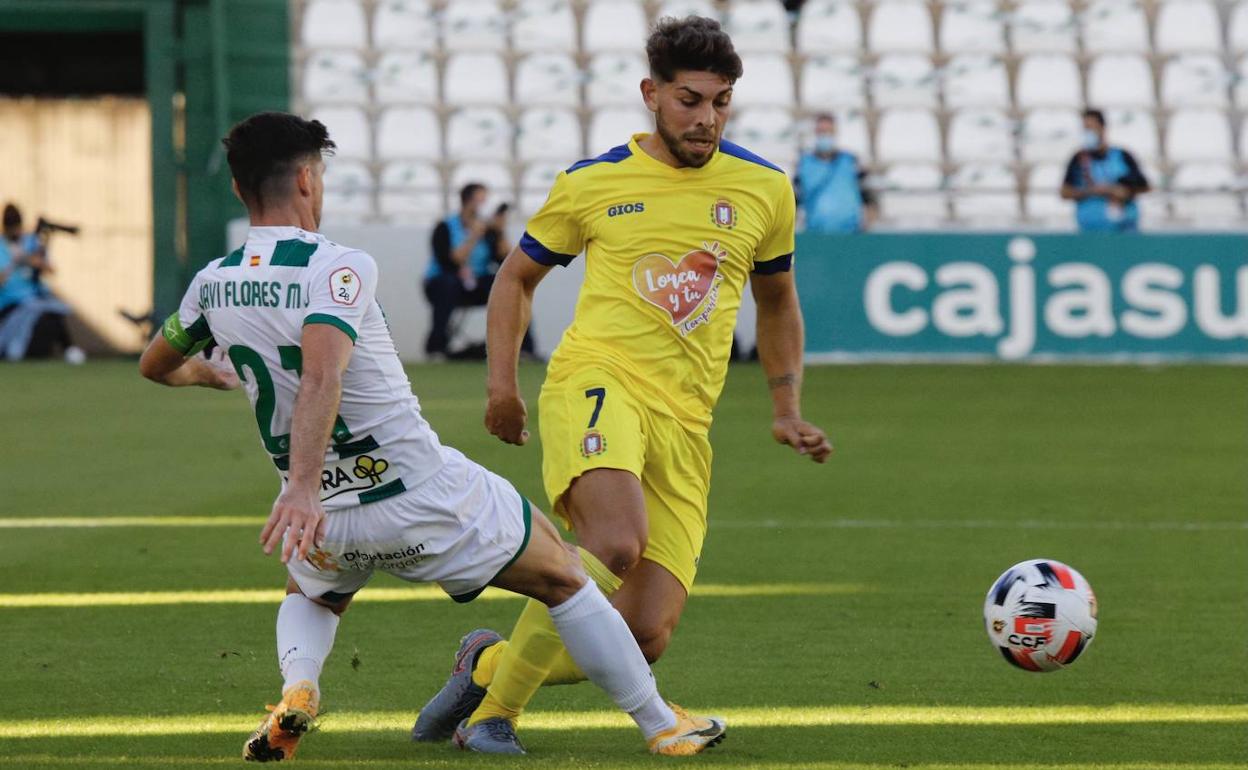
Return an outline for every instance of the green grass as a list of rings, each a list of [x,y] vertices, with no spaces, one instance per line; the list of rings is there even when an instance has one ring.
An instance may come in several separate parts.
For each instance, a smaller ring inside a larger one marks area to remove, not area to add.
[[[734,367],[717,414],[711,524],[698,582],[714,590],[693,598],[657,675],[665,694],[695,708],[726,711],[735,721],[729,740],[697,764],[738,768],[1096,768],[1175,770],[1248,767],[1248,630],[1247,399],[1243,369],[1208,367],[829,367],[807,372],[805,416],[829,428],[838,450],[829,466],[818,467],[769,442],[769,409],[759,369]],[[242,741],[278,690],[269,595],[228,593],[280,588],[284,570],[254,542],[277,485],[242,395],[162,389],[139,380],[131,362],[100,362],[81,368],[44,365],[0,366],[7,439],[0,470],[1,518],[245,517],[219,526],[3,527],[0,535],[0,767],[213,767],[236,763]],[[406,732],[415,711],[442,682],[459,635],[481,624],[509,630],[520,604],[496,598],[463,607],[417,592],[395,595],[399,583],[382,575],[375,602],[366,591],[344,620],[322,680],[327,712],[297,761],[312,767],[419,768],[625,768],[662,766],[591,685],[543,690],[522,730],[532,756],[501,762],[408,742]],[[987,644],[979,612],[990,582],[1009,564],[1039,555],[1072,563],[1094,584],[1102,605],[1099,637],[1072,669],[1045,676],[1015,671]],[[427,416],[443,438],[542,501],[539,448],[507,448],[482,430],[483,370],[470,364],[410,369]],[[221,591],[207,603],[94,604],[89,596],[50,601],[44,594],[123,593]],[[526,368],[522,382],[534,408],[542,370]]]

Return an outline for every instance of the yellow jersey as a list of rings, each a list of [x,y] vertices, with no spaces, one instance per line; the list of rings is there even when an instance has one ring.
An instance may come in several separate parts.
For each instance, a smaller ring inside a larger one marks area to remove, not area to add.
[[[636,134],[629,142],[592,159],[580,161],[558,175],[543,207],[528,223],[519,247],[534,260],[547,265],[566,265],[584,250],[587,270],[570,327],[566,330],[548,365],[547,379],[556,382],[585,366],[601,366],[628,384],[635,398],[697,432],[709,431],[712,409],[724,385],[738,308],[750,273],[774,273],[791,269],[794,247],[795,198],[784,170],[726,140],[702,168],[674,168],[648,155],[637,143],[646,134]]]

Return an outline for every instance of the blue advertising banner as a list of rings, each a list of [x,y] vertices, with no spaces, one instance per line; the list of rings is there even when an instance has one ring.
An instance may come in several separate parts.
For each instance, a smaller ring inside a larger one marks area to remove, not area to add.
[[[807,329],[806,350],[811,360],[862,359],[1140,360],[1195,359],[1248,362],[1248,235],[1010,235],[879,234],[844,236],[800,235],[797,246],[797,282]]]

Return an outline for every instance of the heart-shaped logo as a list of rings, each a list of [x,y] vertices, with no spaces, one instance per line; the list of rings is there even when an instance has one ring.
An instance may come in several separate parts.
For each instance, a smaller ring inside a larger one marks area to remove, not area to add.
[[[633,280],[636,290],[645,300],[669,313],[673,324],[679,324],[691,315],[706,297],[713,287],[718,271],[719,260],[710,250],[698,249],[688,253],[676,264],[662,254],[648,254],[634,263]]]

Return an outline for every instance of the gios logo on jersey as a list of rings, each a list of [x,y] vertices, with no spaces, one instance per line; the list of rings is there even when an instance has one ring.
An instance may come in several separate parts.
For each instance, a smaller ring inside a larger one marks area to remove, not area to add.
[[[718,267],[728,256],[727,249],[717,242],[702,243],[702,248],[688,252],[676,263],[663,254],[654,253],[644,256],[635,263],[632,276],[635,289],[644,300],[666,312],[672,324],[685,336],[709,320],[717,304],[719,287],[723,279]]]

